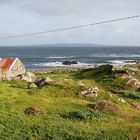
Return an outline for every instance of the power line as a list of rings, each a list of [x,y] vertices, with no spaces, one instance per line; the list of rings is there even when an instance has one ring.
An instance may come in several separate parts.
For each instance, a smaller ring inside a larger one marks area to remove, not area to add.
[[[50,33],[62,31],[76,29],[77,28],[81,28],[91,26],[99,25],[109,23],[120,21],[131,19],[138,18],[140,17],[140,15],[137,15],[133,16],[126,17],[115,19],[103,21],[94,23],[87,24],[75,26],[60,28],[52,30],[43,31],[37,32],[28,33],[16,35],[13,35],[0,37],[0,39],[16,38],[21,37],[32,36],[37,35]]]

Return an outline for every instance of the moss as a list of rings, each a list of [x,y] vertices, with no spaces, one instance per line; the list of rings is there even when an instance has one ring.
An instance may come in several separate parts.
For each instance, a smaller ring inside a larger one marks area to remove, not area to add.
[[[75,74],[75,77],[78,79],[85,79],[83,78],[88,79],[95,78],[99,77],[103,75],[108,75],[112,74],[112,68],[114,68],[110,65],[103,65],[97,68],[86,69],[79,72]]]

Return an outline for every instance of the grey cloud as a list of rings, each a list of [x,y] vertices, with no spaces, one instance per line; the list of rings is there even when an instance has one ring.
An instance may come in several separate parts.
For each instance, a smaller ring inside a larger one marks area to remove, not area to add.
[[[11,4],[18,7],[30,10],[31,11],[37,13],[41,15],[46,15],[50,16],[55,15],[68,15],[66,14],[73,15],[77,15],[81,14],[93,13],[110,12],[114,12],[137,11],[135,12],[140,11],[139,9],[140,1],[138,0],[116,0],[118,1],[110,0],[105,0],[107,1],[101,0],[23,0],[25,1],[17,0],[0,0],[0,4]]]
[[[116,18],[134,15],[140,13],[140,0],[0,0],[0,13],[1,21],[11,21],[6,24],[0,24],[1,35],[3,32],[3,35],[9,33],[9,35],[20,32],[19,34],[55,29],[63,27],[75,26],[76,25],[92,23]],[[35,36],[24,38],[9,39],[9,44],[15,41],[15,45],[17,43],[31,42],[38,43],[42,42],[46,43],[71,42],[87,42],[92,43],[101,42],[106,44],[110,41],[112,44],[125,43],[123,44],[130,43],[134,43],[139,44],[139,36],[140,31],[139,24],[140,19],[135,19],[137,20],[132,20],[121,22],[114,23],[100,26],[95,26],[88,29],[83,29],[70,30],[65,32],[61,32],[52,34],[44,34],[39,36]],[[134,37],[132,42],[130,35]],[[3,43],[7,44],[7,40],[3,41]],[[123,42],[119,42],[120,39]]]

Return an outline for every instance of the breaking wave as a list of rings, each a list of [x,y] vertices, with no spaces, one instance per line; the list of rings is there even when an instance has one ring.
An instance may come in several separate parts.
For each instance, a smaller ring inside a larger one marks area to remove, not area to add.
[[[97,57],[101,58],[99,57],[111,58],[109,57],[114,58],[122,58],[120,57],[125,58],[140,58],[140,54],[129,54],[131,55],[127,54],[121,54],[114,53],[110,54],[94,54],[88,57]]]
[[[64,65],[63,66],[63,62],[51,62],[47,63],[43,63],[33,64],[33,66],[42,67],[83,67],[87,66],[90,67],[95,66],[90,64],[84,63],[82,63],[78,62],[78,64]]]
[[[66,58],[64,59],[69,58],[76,58],[73,56],[50,56],[46,58],[53,59],[61,59]]]

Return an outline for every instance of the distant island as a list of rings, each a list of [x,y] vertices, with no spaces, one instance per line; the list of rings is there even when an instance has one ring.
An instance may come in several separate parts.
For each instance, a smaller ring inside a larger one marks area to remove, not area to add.
[[[105,44],[101,44],[87,43],[51,43],[49,44],[34,44],[30,45],[32,44],[26,45],[28,44],[24,45],[12,45],[8,46],[10,45],[4,46],[0,46],[1,47],[36,47],[40,46],[41,47],[140,47],[140,46],[128,45],[117,45]]]

